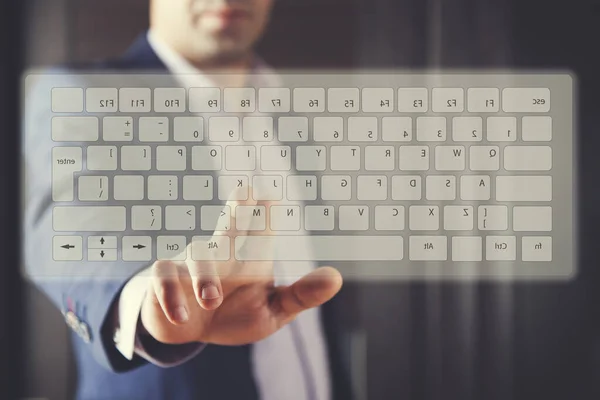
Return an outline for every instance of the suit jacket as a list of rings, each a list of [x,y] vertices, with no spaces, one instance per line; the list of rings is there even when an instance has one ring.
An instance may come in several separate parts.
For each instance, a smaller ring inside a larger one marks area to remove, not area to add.
[[[46,252],[51,255],[51,240],[41,226],[51,226],[52,202],[51,189],[37,169],[27,176],[27,186],[36,188],[27,200],[25,230],[26,238],[25,259],[30,276],[62,311],[68,324],[74,330],[73,343],[77,363],[78,379],[77,397],[81,399],[251,399],[258,399],[258,390],[250,361],[250,345],[229,347],[209,345],[197,356],[183,364],[170,368],[162,368],[151,364],[136,355],[132,361],[123,357],[115,347],[110,329],[113,325],[109,319],[111,307],[130,276],[145,267],[144,263],[125,263],[119,278],[105,276],[101,265],[94,267],[94,272],[85,277],[68,277],[70,271],[81,266],[61,265],[62,271],[61,277],[45,278],[39,273],[41,266],[36,263],[36,254]],[[167,71],[165,67],[143,34],[122,57],[89,66],[95,71],[99,69],[121,72],[146,70]],[[338,331],[331,308],[336,306],[334,301],[323,309],[325,328],[328,340],[333,391],[336,398],[349,400],[350,394],[345,372],[340,363]],[[40,148],[42,141],[35,139],[37,134],[50,134],[44,131],[26,135],[22,148],[27,152],[47,157],[48,149]],[[70,66],[67,71],[80,69],[81,66]]]

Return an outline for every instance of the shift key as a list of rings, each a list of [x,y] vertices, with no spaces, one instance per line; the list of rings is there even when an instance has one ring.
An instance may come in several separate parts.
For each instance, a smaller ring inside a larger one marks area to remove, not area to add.
[[[126,227],[126,208],[123,206],[58,206],[53,208],[53,229],[57,232],[100,232],[125,231]]]

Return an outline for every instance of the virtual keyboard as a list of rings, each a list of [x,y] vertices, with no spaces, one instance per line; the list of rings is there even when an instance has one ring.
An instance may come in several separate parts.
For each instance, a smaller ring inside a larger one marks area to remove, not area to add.
[[[284,71],[276,75],[251,76],[238,86],[219,85],[231,75],[210,75],[202,77],[147,74],[29,74],[25,81],[25,135],[43,135],[53,140],[48,156],[46,175],[51,197],[52,231],[48,233],[54,263],[97,263],[96,268],[111,268],[123,262],[152,262],[157,259],[240,260],[311,261],[347,265],[351,275],[369,277],[513,277],[527,279],[569,278],[575,274],[575,210],[576,178],[573,79],[569,73],[461,72],[349,71],[299,73]],[[31,98],[41,105],[41,111],[29,105]],[[181,253],[192,242],[191,254]],[[271,253],[254,250],[275,247]]]

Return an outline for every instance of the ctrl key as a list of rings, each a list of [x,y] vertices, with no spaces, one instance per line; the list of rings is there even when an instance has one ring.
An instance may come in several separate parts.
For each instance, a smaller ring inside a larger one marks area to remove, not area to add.
[[[537,237],[522,237],[522,261],[528,261],[547,262],[552,261],[552,237],[547,236]]]
[[[56,261],[81,261],[83,258],[83,241],[81,236],[53,236],[53,259]]]

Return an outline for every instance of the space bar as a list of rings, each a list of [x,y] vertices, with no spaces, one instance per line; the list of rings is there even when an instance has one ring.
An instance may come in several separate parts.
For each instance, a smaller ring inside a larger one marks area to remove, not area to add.
[[[235,256],[237,260],[248,261],[264,261],[268,260],[279,261],[378,261],[403,260],[403,238],[399,236],[281,236],[237,236],[235,240]],[[265,249],[273,249],[273,251],[265,251]]]

